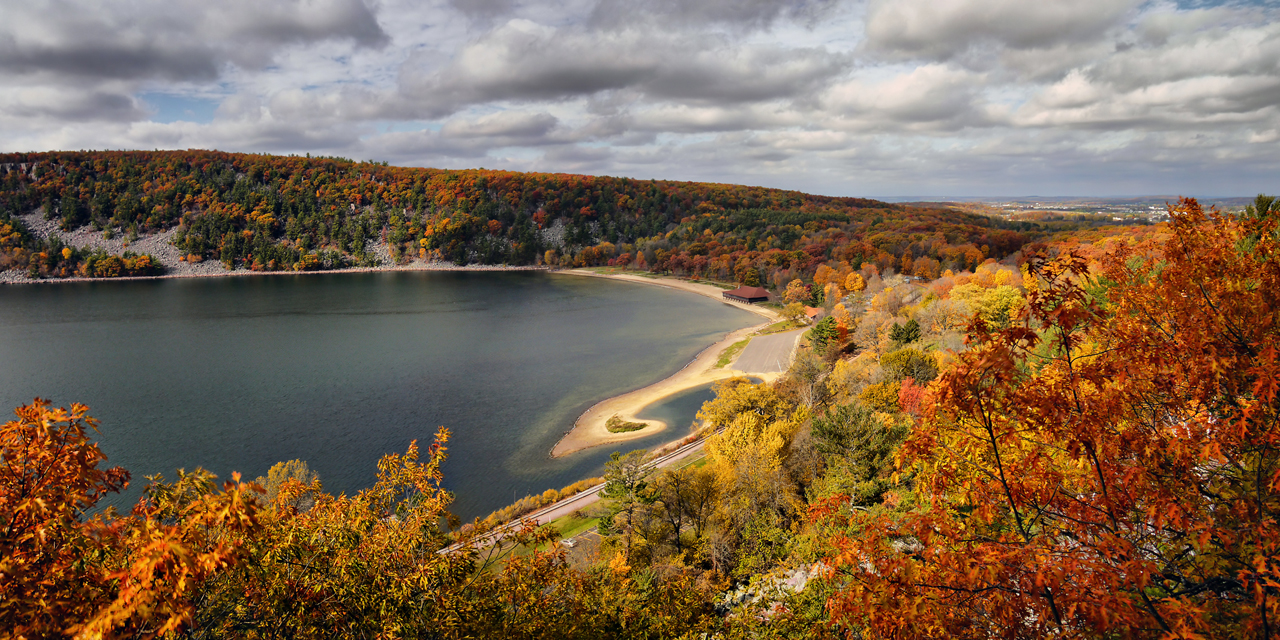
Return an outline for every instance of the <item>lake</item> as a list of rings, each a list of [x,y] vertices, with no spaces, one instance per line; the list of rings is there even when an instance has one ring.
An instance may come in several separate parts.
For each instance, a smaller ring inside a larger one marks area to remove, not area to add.
[[[380,272],[0,286],[0,400],[6,412],[39,396],[62,406],[81,401],[101,423],[100,443],[109,461],[132,471],[134,482],[127,494],[108,501],[123,509],[136,500],[146,475],[203,467],[225,478],[236,469],[252,480],[280,460],[303,459],[318,473],[327,491],[353,493],[374,483],[377,461],[384,453],[403,452],[412,439],[426,445],[440,424],[452,430],[444,484],[458,496],[452,510],[466,521],[523,497],[600,473],[611,451],[654,446],[686,435],[694,413],[711,392],[700,388],[650,407],[644,415],[671,420],[677,427],[644,439],[552,460],[547,452],[583,411],[598,401],[668,377],[727,332],[756,323],[757,316],[711,299],[658,287],[602,279],[537,272]]]

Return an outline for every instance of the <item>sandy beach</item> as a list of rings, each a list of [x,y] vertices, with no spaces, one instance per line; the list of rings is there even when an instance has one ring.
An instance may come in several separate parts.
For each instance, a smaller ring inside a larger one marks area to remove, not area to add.
[[[768,322],[735,331],[698,354],[693,361],[672,376],[640,389],[604,400],[590,408],[576,421],[574,427],[552,448],[551,457],[560,457],[599,445],[617,443],[644,437],[665,430],[669,425],[657,420],[640,420],[635,416],[646,406],[682,391],[727,378],[749,376],[762,379],[769,383],[782,374],[775,372],[763,373],[737,370],[734,362],[723,368],[714,368],[722,352],[736,342],[754,334],[780,318],[777,313],[768,308],[725,300],[721,297],[722,290],[713,286],[666,278],[661,279],[621,274],[603,274],[582,270],[572,270],[558,273],[615,279],[677,289],[717,299],[767,318]],[[646,422],[649,426],[636,431],[611,434],[604,424],[615,415],[628,422]]]
[[[603,278],[663,287],[685,291],[708,297],[756,314],[775,322],[782,318],[778,313],[767,307],[743,303],[726,299],[722,295],[724,290],[715,286],[666,277],[649,277],[618,273],[600,273],[584,269],[573,269],[555,272],[561,274]]]

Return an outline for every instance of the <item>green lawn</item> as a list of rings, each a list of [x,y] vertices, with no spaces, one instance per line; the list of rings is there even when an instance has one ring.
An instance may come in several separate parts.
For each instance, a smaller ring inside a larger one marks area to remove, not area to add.
[[[725,368],[733,359],[737,357],[749,342],[751,338],[747,338],[731,345],[722,352],[713,368]]]
[[[738,288],[738,285],[734,284],[727,284],[719,282],[707,280],[691,279],[690,282],[714,286],[724,290],[730,290]]]
[[[765,335],[787,331],[808,326],[807,323],[792,321],[782,321],[773,324],[767,327],[760,332],[760,335]]]
[[[560,532],[563,539],[570,538],[589,530],[596,526],[597,517],[576,517],[572,514],[569,515],[555,520],[547,525],[554,528]]]
[[[620,433],[641,430],[649,425],[643,422],[629,422],[621,419],[618,415],[614,415],[606,421],[606,427],[609,432],[614,433]]]

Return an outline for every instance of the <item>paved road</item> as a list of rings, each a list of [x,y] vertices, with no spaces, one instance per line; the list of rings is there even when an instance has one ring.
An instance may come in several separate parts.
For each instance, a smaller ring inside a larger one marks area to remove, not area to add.
[[[748,373],[785,372],[789,366],[797,339],[806,329],[801,329],[753,338],[740,355],[733,368]]]
[[[543,508],[509,523],[498,527],[475,542],[475,547],[482,548],[502,540],[507,534],[519,528],[524,522],[531,521],[539,525],[543,525],[591,505],[600,500],[599,492],[603,489],[603,485],[598,485],[576,495]],[[661,468],[673,465],[699,452],[703,447],[706,441],[701,439],[681,447],[672,452],[650,461],[646,466],[657,468]],[[439,551],[443,554],[452,553],[462,548],[460,544],[455,544]]]

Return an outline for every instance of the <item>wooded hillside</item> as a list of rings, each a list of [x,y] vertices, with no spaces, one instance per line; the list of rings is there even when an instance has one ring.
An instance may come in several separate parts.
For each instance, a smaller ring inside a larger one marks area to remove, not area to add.
[[[625,265],[665,272],[740,280],[753,267],[769,283],[811,275],[819,265],[832,260],[920,271],[934,278],[942,268],[971,269],[987,257],[1005,257],[1038,235],[1033,223],[1009,223],[943,208],[921,208],[856,198],[827,197],[759,187],[559,174],[406,168],[332,158],[254,155],[192,150],[188,151],[103,151],[3,154],[0,163],[0,267],[25,268],[38,261],[41,275],[74,274],[47,243],[32,236],[19,218],[40,211],[68,231],[88,225],[104,231],[144,234],[178,228],[172,242],[192,261],[219,260],[228,268],[264,270],[308,270],[377,264],[370,245],[385,242],[394,261],[422,258],[481,264]]]

